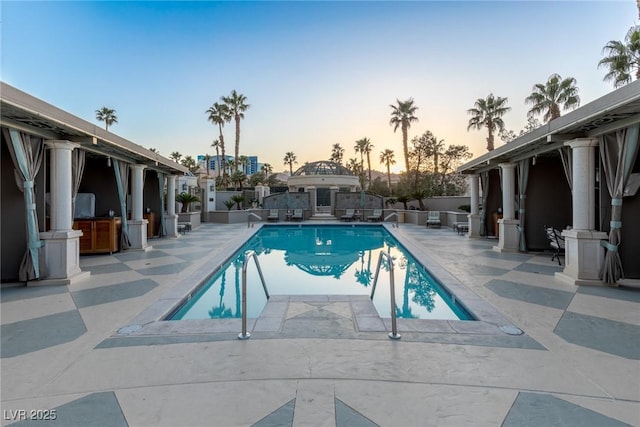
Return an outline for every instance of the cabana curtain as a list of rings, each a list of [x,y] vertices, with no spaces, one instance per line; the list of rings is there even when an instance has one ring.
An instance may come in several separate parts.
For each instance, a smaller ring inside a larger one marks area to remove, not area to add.
[[[486,236],[487,234],[486,220],[487,216],[486,214],[487,206],[488,187],[489,175],[488,171],[487,171],[480,173],[481,184],[483,194],[482,203],[482,212],[480,220],[480,225],[479,234],[482,236]]]
[[[43,153],[43,141],[39,138],[33,138],[29,135],[12,129],[3,128],[3,133],[12,159],[15,167],[14,172],[17,186],[24,195],[26,227],[27,249],[19,267],[19,281],[26,281],[41,278],[39,251],[43,244],[39,237],[39,228],[35,200],[34,181],[41,166]]]
[[[572,147],[565,146],[558,149],[562,160],[563,168],[570,190],[572,190]]]
[[[78,193],[84,170],[85,162],[85,151],[81,149],[77,148],[71,152],[72,158],[72,215],[75,215],[76,197]]]
[[[165,201],[164,194],[164,174],[158,171],[157,174],[159,186],[160,206],[160,218],[159,237],[166,236],[166,226],[164,212]]]
[[[525,234],[525,212],[526,190],[528,182],[529,168],[529,159],[524,159],[519,161],[517,165],[519,189],[519,224],[518,228],[519,234],[519,251],[526,252],[527,248]]]
[[[114,170],[120,204],[122,225],[121,242],[121,249],[127,249],[131,247],[130,240],[128,234],[127,207],[126,206],[126,192],[128,188],[129,178],[129,173],[130,165],[125,162],[120,163],[116,158],[112,162]]]
[[[625,277],[618,249],[621,242],[621,232],[622,224],[621,220],[624,190],[638,152],[640,123],[630,127],[599,137],[601,158],[603,165],[605,180],[611,199],[611,217],[609,239],[601,241],[601,245],[606,248],[606,253],[601,277],[602,281],[608,284],[614,284],[619,279]]]

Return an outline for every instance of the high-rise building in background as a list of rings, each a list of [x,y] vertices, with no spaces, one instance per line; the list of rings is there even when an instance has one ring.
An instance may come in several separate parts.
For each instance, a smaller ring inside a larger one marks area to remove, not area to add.
[[[247,163],[244,168],[244,174],[251,175],[260,172],[260,168],[261,168],[263,164],[258,162],[258,156],[247,156]],[[221,166],[218,164],[218,160],[223,166],[223,162],[227,162],[231,160],[235,160],[233,156],[227,155],[223,158],[222,156],[217,157],[214,153],[214,155],[210,155],[209,162],[209,170],[217,173],[218,170],[222,170]],[[198,166],[204,170],[207,168],[205,155],[198,155],[197,160]]]

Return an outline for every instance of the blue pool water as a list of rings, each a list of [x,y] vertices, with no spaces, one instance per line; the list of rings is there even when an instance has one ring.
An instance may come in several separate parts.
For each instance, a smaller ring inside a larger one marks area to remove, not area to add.
[[[254,250],[258,256],[268,290],[271,295],[370,295],[380,251],[389,251],[394,261],[396,315],[402,318],[468,320],[473,319],[460,305],[456,304],[450,296],[424,268],[381,226],[337,226],[265,226],[254,236],[205,284],[181,307],[171,316],[171,320],[222,318],[240,317],[242,268],[245,251]],[[254,262],[250,260],[247,272],[247,317],[254,318],[259,316],[267,301]],[[391,317],[388,264],[383,260],[373,302],[380,316]]]

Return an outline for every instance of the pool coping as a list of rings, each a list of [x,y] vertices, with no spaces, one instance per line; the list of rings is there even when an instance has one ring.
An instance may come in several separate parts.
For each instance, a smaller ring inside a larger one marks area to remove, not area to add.
[[[252,237],[264,227],[283,225],[256,224],[235,241],[228,242],[223,249],[204,262],[202,266],[178,282],[157,300],[137,315],[126,325],[120,328],[112,337],[126,337],[159,336],[181,334],[223,334],[236,333],[241,330],[241,319],[210,319],[164,320],[199,290],[203,283],[213,275]],[[377,224],[391,234],[439,283],[442,288],[447,292],[476,319],[472,320],[398,319],[398,330],[407,332],[449,334],[511,335],[523,335],[522,331],[496,309],[470,289],[417,246],[411,237],[401,233],[400,229],[385,223]],[[390,319],[380,317],[368,296],[364,295],[272,295],[259,317],[247,319],[247,329],[257,335],[263,332],[269,335],[281,332],[285,313],[290,302],[317,302],[323,300],[330,302],[349,302],[352,306],[356,332],[375,333],[387,332],[391,330]],[[299,223],[298,227],[341,224]],[[363,223],[349,226],[370,226],[373,224]]]

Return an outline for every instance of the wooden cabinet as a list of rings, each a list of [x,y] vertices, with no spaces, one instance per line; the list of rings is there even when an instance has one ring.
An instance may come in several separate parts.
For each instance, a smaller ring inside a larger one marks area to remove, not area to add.
[[[158,229],[157,218],[155,213],[153,212],[149,212],[151,213],[145,213],[143,216],[144,219],[148,220],[147,231],[147,237],[157,237],[158,233],[157,231]]]
[[[74,220],[73,229],[80,230],[84,233],[80,238],[80,254],[103,253],[111,253],[119,251],[119,244],[121,228],[121,218],[116,217],[112,218],[100,218],[80,219]]]

